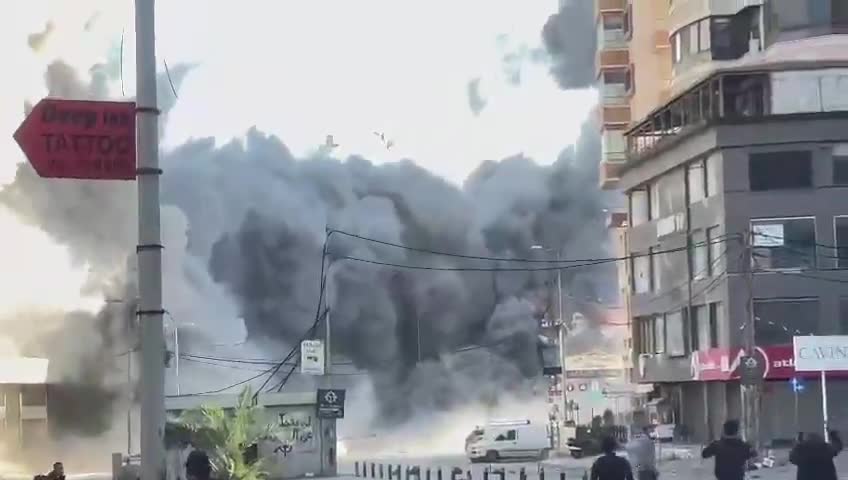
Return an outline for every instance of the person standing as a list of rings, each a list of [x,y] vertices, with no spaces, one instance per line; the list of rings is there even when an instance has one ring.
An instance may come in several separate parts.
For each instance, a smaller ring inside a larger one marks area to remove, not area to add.
[[[797,466],[797,480],[837,480],[836,469],[833,460],[843,449],[843,445],[840,435],[835,431],[829,431],[831,442],[827,444],[820,434],[813,433],[799,438],[799,443],[791,450],[789,458],[790,462]]]
[[[646,426],[639,430],[637,435],[631,441],[628,445],[628,453],[636,473],[637,480],[656,480],[659,475],[656,466],[656,459],[655,446],[653,441],[650,437],[650,427]]]
[[[744,480],[747,464],[749,460],[756,457],[756,451],[747,443],[739,437],[739,422],[735,420],[729,420],[724,423],[722,439],[711,442],[702,452],[702,459],[715,457],[714,473],[717,480]]]
[[[592,465],[591,470],[590,480],[634,480],[630,463],[626,459],[616,455],[617,442],[614,438],[607,436],[601,440],[601,446],[603,453]]]
[[[206,452],[199,450],[193,450],[188,456],[185,466],[186,468],[186,478],[189,480],[210,480],[212,468],[210,460]]]

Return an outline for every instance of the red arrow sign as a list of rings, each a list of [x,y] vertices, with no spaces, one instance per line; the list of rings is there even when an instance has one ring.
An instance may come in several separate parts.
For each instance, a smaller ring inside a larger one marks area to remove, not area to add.
[[[109,180],[132,180],[136,178],[135,102],[112,102],[42,99],[33,109],[15,133],[14,138],[40,177]]]

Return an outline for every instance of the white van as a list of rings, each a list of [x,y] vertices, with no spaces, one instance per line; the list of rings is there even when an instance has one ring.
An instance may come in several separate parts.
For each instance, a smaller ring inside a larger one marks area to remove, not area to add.
[[[528,420],[514,421],[492,422],[484,427],[476,427],[466,439],[466,453],[472,462],[493,462],[503,459],[534,459],[543,460],[547,458],[551,448],[550,439],[545,425],[534,425]]]

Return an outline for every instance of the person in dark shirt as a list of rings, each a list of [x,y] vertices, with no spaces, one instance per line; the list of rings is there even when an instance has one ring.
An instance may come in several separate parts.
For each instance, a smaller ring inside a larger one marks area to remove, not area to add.
[[[65,480],[65,476],[64,467],[62,462],[56,462],[53,464],[53,468],[45,477],[46,480]]]
[[[799,439],[801,441],[791,450],[789,461],[797,466],[797,480],[837,480],[836,470],[833,461],[834,457],[842,451],[843,444],[837,431],[831,431],[829,434],[831,442],[827,443],[822,436],[816,433],[809,434]]]
[[[186,475],[188,480],[210,480],[212,468],[210,459],[204,451],[200,450],[194,450],[189,454],[185,465],[186,469]]]
[[[601,446],[603,453],[592,465],[591,470],[590,480],[634,480],[631,466],[627,459],[616,455],[617,442],[614,438],[607,436],[602,439]]]
[[[708,458],[715,457],[714,473],[717,480],[743,480],[748,461],[756,456],[756,451],[739,437],[739,423],[735,420],[729,420],[724,423],[722,438],[709,444],[702,452],[702,458]]]

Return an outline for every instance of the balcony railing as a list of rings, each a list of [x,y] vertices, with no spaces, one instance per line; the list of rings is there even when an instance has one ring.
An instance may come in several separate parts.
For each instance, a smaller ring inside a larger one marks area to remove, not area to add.
[[[707,125],[722,120],[740,119],[762,117],[770,113],[771,107],[769,96],[769,75],[765,73],[728,73],[716,75],[702,82],[654,112],[626,133],[628,160],[633,160]]]

